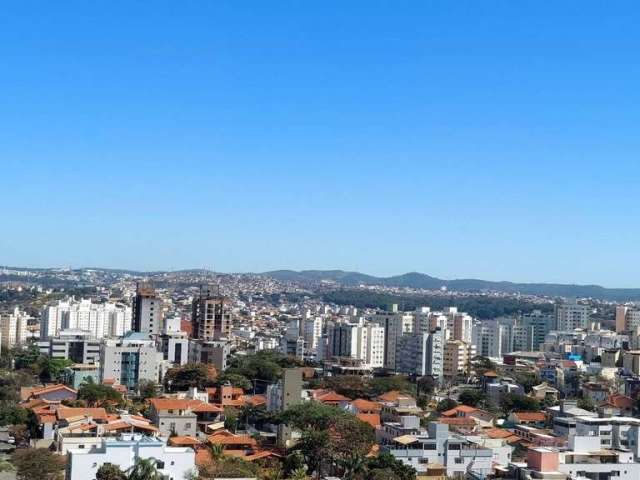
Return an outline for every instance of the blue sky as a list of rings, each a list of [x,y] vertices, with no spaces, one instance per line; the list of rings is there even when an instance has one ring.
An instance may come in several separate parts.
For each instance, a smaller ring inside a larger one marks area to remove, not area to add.
[[[640,125],[640,7],[637,2],[383,1],[187,2],[18,2],[4,6],[0,22],[0,219],[0,263],[30,266],[99,266],[156,269],[207,267],[222,271],[261,271],[278,268],[343,268],[384,275],[416,270],[447,278],[472,277],[499,280],[591,283],[639,287]]]

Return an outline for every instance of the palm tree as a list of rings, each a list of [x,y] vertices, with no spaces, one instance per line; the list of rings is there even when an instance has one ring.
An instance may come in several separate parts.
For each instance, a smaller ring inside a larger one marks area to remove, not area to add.
[[[213,460],[216,461],[220,460],[224,454],[224,445],[220,444],[209,443],[209,451]]]
[[[352,454],[347,457],[339,462],[344,471],[343,478],[345,480],[355,480],[365,469],[366,462],[365,458],[361,455],[357,454]]]
[[[292,472],[288,480],[308,480],[309,478],[307,474],[306,470],[304,467],[300,467],[298,468]]]
[[[157,469],[157,461],[153,458],[144,459],[137,457],[134,465],[128,471],[128,480],[161,480],[162,476]]]
[[[0,459],[0,473],[3,472],[11,472],[15,470],[15,468],[9,461],[2,459]]]

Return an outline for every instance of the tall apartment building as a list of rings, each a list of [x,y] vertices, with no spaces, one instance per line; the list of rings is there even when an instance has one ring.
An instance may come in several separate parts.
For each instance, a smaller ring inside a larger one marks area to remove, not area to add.
[[[506,335],[507,337],[506,327],[496,320],[485,320],[487,321],[475,322],[473,329],[473,344],[476,346],[477,354],[484,357],[495,358],[501,358],[503,354],[508,352],[503,349]]]
[[[61,330],[57,336],[38,342],[38,346],[41,353],[52,358],[61,358],[70,360],[77,364],[97,364],[100,359],[101,341],[92,336],[90,332],[79,330]]]
[[[554,315],[546,314],[539,310],[534,310],[530,313],[522,316],[522,324],[527,330],[529,337],[528,343],[531,351],[539,351],[542,344],[544,343],[546,335],[555,328],[555,319]]]
[[[319,316],[314,316],[307,318],[303,318],[303,334],[307,347],[307,349],[315,353],[318,347],[318,343],[323,331],[323,317]]]
[[[329,356],[338,357],[348,357],[360,360],[367,365],[373,368],[384,368],[385,332],[384,328],[376,324],[366,324],[362,322],[357,324],[351,323],[338,323],[329,328],[328,335],[328,350]]]
[[[159,382],[159,354],[156,349],[155,341],[147,334],[131,332],[121,339],[107,339],[102,343],[100,355],[100,377],[102,381],[106,379],[114,379],[131,390],[135,390],[141,380],[147,380],[155,382]]]
[[[447,329],[449,332],[449,339],[454,340],[459,340],[464,342],[471,343],[472,341],[473,318],[465,312],[458,312],[457,307],[449,307],[442,313],[447,319]]]
[[[40,332],[41,341],[51,337],[55,337],[62,330],[68,329],[89,331],[95,338],[113,337],[120,336],[131,330],[132,313],[130,307],[121,304],[109,303],[94,303],[89,299],[83,299],[79,301],[68,299],[46,307],[41,311]]]
[[[450,340],[445,342],[444,351],[444,356],[443,373],[445,377],[454,377],[458,375],[467,375],[470,370],[471,361],[476,354],[475,345],[458,340]]]
[[[372,316],[371,321],[379,326],[384,327],[384,346],[385,350],[384,357],[384,368],[392,370],[396,370],[396,355],[397,343],[400,337],[406,333],[412,333],[414,323],[414,319],[413,315],[401,312],[393,311],[398,309],[396,305],[391,312],[377,314]]]
[[[206,340],[215,340],[228,337],[231,330],[231,305],[230,300],[226,297],[221,295],[215,291],[213,286],[201,286],[199,296],[193,301],[192,308],[192,314],[193,334],[195,338]]]
[[[30,336],[30,333],[28,327],[28,322],[31,318],[27,313],[16,307],[13,311],[0,313],[0,344],[4,350],[19,345],[25,344]]]
[[[589,306],[580,304],[574,299],[567,302],[555,305],[556,329],[560,331],[571,331],[577,329],[587,329],[589,326],[589,320],[590,312]]]
[[[640,310],[635,308],[624,306],[616,306],[615,323],[616,332],[634,332],[640,325]]]
[[[156,293],[155,289],[148,283],[138,283],[135,296],[132,305],[132,329],[134,332],[147,333],[153,335],[158,335],[163,329],[163,301]]]
[[[436,331],[429,333],[411,333],[403,335],[399,340],[397,354],[397,371],[401,373],[412,374],[420,376],[430,375],[439,379],[443,377],[444,359],[444,332],[438,328]]]

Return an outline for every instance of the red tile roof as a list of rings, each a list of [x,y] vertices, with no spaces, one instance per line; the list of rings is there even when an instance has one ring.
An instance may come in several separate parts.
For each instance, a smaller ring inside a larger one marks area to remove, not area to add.
[[[362,421],[369,424],[370,425],[375,428],[377,428],[381,426],[381,422],[380,415],[378,414],[362,413],[358,413],[357,412],[356,417]]]
[[[362,412],[377,412],[381,411],[382,407],[378,402],[371,401],[364,399],[356,399],[351,402],[351,404],[357,411]]]
[[[348,398],[333,391],[325,393],[316,398],[316,400],[322,403],[348,402],[349,400]]]
[[[514,412],[513,414],[517,419],[518,421],[523,422],[541,422],[546,421],[546,414],[543,412]]]
[[[633,408],[634,404],[633,398],[620,394],[611,394],[608,399],[608,403],[615,407],[622,409],[629,409]]]
[[[108,417],[105,408],[74,408],[61,406],[56,410],[56,415],[59,420],[64,419],[68,419],[76,417],[91,417],[95,420],[102,420],[106,421]]]

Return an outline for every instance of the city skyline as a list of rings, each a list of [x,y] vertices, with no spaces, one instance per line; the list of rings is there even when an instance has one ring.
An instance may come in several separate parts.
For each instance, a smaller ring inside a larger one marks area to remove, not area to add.
[[[9,5],[0,24],[0,47],[5,63],[0,120],[3,232],[0,238],[0,263],[19,266],[92,266],[154,270],[208,267],[224,272],[338,268],[385,276],[417,271],[441,278],[475,278],[498,281],[596,284],[611,287],[636,287],[640,255],[634,245],[640,229],[633,221],[640,198],[635,185],[640,175],[637,130],[638,70],[633,60],[640,40],[635,21],[639,7],[628,1],[609,7],[592,2],[548,6],[534,2],[489,4],[409,3],[404,7],[356,2],[315,5],[214,2],[175,6],[115,5]]]

